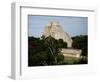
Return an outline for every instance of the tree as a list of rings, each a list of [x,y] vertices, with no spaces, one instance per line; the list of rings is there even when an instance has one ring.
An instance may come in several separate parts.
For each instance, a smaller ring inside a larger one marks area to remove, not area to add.
[[[65,42],[61,39],[60,38],[57,42],[59,48],[67,48],[67,43]]]
[[[47,53],[45,51],[46,47],[43,43],[45,42],[42,40],[39,39],[41,38],[29,37],[28,40],[28,65],[31,66],[44,65],[46,64],[47,58]],[[42,63],[46,62],[45,63],[45,64]]]
[[[28,42],[28,46],[29,44],[28,49],[28,64],[29,66],[33,66],[48,65],[57,65],[61,60],[62,62],[64,57],[63,56],[60,52],[58,45],[58,40],[57,40],[50,36],[46,38],[43,36],[42,39],[33,37],[29,37]]]
[[[50,56],[51,54],[53,59],[54,59],[53,64],[57,64],[58,63],[57,58],[60,53],[61,55],[59,48],[58,49],[57,39],[56,41],[53,37],[49,36],[50,37],[45,38],[45,46],[46,44],[48,48],[47,48],[49,51],[48,55],[50,52]]]
[[[88,43],[88,36],[86,35],[80,35],[82,36],[77,36],[72,38],[73,40],[73,45],[72,43],[73,48],[80,49],[82,49],[82,54],[83,56],[87,56]]]

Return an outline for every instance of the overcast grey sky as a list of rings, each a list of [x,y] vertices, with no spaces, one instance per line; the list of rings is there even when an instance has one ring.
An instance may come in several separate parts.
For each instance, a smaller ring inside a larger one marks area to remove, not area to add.
[[[54,21],[58,21],[65,32],[66,32],[70,35],[69,36],[73,37],[71,36],[83,35],[87,35],[88,23],[88,18],[86,17],[76,17],[72,16],[74,17],[70,16],[43,16],[39,15],[41,16],[37,15],[29,15],[28,18],[28,36],[40,37],[42,33],[43,32],[45,27],[49,22]]]

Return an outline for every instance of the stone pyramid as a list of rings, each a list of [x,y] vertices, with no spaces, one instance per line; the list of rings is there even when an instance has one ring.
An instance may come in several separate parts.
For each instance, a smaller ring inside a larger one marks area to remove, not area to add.
[[[46,37],[51,36],[56,39],[61,39],[65,42],[67,43],[68,47],[72,47],[72,40],[70,36],[65,32],[64,31],[62,27],[60,26],[59,22],[55,21],[51,21],[53,22],[49,22],[46,26],[44,30],[43,35]]]

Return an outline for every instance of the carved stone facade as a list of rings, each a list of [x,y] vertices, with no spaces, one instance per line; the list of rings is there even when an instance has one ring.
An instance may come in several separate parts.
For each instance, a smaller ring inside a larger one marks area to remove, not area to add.
[[[65,57],[69,57],[80,58],[81,56],[80,55],[82,51],[81,49],[68,49],[62,48],[61,51]]]
[[[43,35],[46,37],[51,36],[55,38],[56,39],[63,39],[64,42],[66,42],[68,47],[72,47],[72,40],[67,33],[63,31],[62,27],[60,26],[59,22],[53,21],[55,22],[51,22],[47,24],[44,30]]]

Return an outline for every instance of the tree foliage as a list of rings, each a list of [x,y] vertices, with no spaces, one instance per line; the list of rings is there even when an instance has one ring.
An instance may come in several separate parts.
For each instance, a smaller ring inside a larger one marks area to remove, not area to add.
[[[73,40],[73,45],[72,43],[73,48],[80,49],[82,50],[82,54],[80,55],[85,56],[87,56],[88,50],[87,51],[88,47],[88,36],[86,35],[80,35],[82,36],[77,36],[72,38]]]
[[[40,38],[32,37],[28,37],[28,66],[38,66],[53,65],[64,65],[69,64],[67,60],[65,62],[64,57],[63,55],[60,51],[61,48],[67,48],[67,43],[65,42],[61,39],[57,40],[50,36],[47,37],[43,36]],[[81,54],[84,58],[81,59],[77,62],[72,63],[75,64],[86,64],[88,59],[87,60],[88,56],[87,58],[88,54],[87,56],[88,49],[87,51],[88,47],[88,43],[87,40],[88,42],[88,37],[86,36],[82,36],[84,35],[80,36],[72,37],[73,41],[72,47],[76,49],[80,49],[82,50],[82,54]]]
[[[30,37],[28,37],[28,65],[31,66],[37,66],[44,65],[42,66],[47,65],[56,65],[63,61],[64,59],[64,57],[62,53],[61,53],[59,48],[65,48],[66,47],[67,49],[67,43],[63,42],[63,40],[62,39],[58,40],[57,40],[50,36],[45,38],[43,35],[40,40],[40,38]]]

